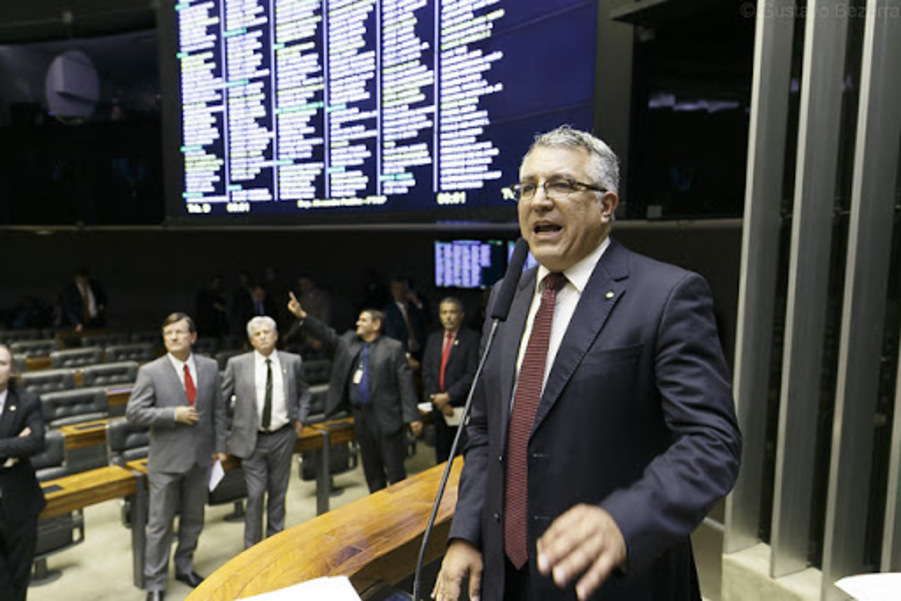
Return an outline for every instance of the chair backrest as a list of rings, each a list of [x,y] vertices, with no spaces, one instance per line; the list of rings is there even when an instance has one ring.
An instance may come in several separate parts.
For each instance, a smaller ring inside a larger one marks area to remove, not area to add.
[[[126,344],[130,342],[130,335],[126,332],[118,332],[114,333],[92,334],[87,334],[82,337],[82,346],[98,346],[103,347],[120,344]]]
[[[20,354],[26,357],[47,356],[52,352],[58,349],[57,341],[43,339],[41,340],[20,340],[9,344],[10,350],[15,354]]]
[[[106,433],[109,464],[124,465],[129,461],[146,457],[149,450],[149,428],[129,424],[125,418],[110,419],[107,424]]]
[[[305,377],[310,384],[318,384],[328,382],[331,369],[331,361],[327,359],[317,359],[302,362]]]
[[[16,371],[20,374],[24,372],[26,368],[26,356],[18,354],[14,354],[12,357],[13,366]]]
[[[82,369],[82,380],[84,386],[92,387],[97,386],[102,387],[115,385],[132,383],[135,381],[138,367],[137,361],[120,361],[118,362],[87,366]]]
[[[37,477],[39,481],[44,481],[60,477],[67,475],[67,469],[64,464],[65,458],[64,437],[62,433],[57,430],[49,429],[45,431],[45,443],[44,450],[30,458],[31,464],[35,469]]]
[[[8,345],[14,342],[19,341],[28,340],[28,341],[41,339],[42,337],[41,332],[36,329],[18,329],[14,330],[0,330],[0,342]]]
[[[192,346],[192,351],[199,354],[212,357],[218,349],[218,340],[214,338],[198,338]]]
[[[70,368],[60,368],[21,373],[21,387],[26,391],[41,395],[55,391],[66,390],[74,388],[74,370]]]
[[[58,368],[69,367],[74,368],[101,363],[103,358],[103,352],[102,348],[98,346],[92,347],[85,347],[73,349],[54,351],[50,353],[50,362],[52,368]]]
[[[230,358],[241,354],[245,352],[244,350],[240,349],[230,349],[217,352],[214,357],[217,362],[218,366],[220,372],[225,370],[227,363]]]
[[[107,346],[105,350],[106,362],[112,362],[129,361],[146,362],[155,359],[155,348],[153,344],[148,342],[133,343]]]
[[[326,382],[319,384],[310,385],[311,398],[310,405],[310,421],[323,420],[329,386]]]
[[[106,417],[107,411],[107,397],[104,388],[94,387],[88,388],[78,388],[70,390],[51,392],[41,395],[42,411],[48,427],[58,427]]]

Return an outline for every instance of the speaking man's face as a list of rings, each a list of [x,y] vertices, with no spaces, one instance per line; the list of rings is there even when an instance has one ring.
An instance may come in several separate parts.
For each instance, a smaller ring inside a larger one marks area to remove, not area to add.
[[[599,185],[588,174],[589,155],[585,150],[538,146],[525,157],[520,169],[520,183],[537,186],[534,196],[518,202],[518,214],[521,233],[536,260],[552,272],[562,272],[592,252],[603,240],[607,233],[616,204],[616,194],[584,189],[575,189],[568,193],[547,195],[544,182],[559,180],[569,180],[595,185]]]

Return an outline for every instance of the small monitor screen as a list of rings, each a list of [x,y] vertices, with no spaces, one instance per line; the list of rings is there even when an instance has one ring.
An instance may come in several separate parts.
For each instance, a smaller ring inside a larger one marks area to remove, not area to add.
[[[436,241],[434,246],[435,258],[435,287],[471,288],[487,288],[503,277],[506,266],[505,242],[494,240],[485,241],[469,240],[453,240],[451,241]]]

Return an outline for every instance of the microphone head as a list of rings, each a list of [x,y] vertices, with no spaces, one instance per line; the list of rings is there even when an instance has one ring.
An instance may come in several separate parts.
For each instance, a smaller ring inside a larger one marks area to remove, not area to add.
[[[529,252],[528,244],[521,236],[516,242],[502,283],[490,313],[490,318],[504,321],[507,317],[511,304]]]

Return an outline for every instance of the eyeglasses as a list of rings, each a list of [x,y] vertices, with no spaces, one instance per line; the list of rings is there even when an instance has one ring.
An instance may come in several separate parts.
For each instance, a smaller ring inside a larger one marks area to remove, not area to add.
[[[598,185],[580,182],[570,178],[552,178],[540,184],[548,198],[557,200],[568,197],[572,193],[580,191],[589,190],[604,193],[609,190]],[[533,182],[516,183],[508,188],[510,196],[516,201],[532,201],[540,185]]]

